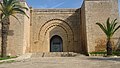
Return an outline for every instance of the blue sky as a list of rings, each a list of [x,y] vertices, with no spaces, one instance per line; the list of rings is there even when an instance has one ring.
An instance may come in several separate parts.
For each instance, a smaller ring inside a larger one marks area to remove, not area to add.
[[[34,8],[79,8],[81,6],[82,2],[82,0],[26,0],[28,4]]]
[[[29,6],[32,6],[34,8],[79,8],[81,5],[83,1],[84,0],[26,0]],[[120,0],[118,0],[119,2],[119,13],[120,11]]]

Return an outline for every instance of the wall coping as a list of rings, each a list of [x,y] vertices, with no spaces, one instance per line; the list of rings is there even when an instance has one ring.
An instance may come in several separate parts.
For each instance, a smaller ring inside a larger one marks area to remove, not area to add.
[[[75,12],[79,10],[81,8],[65,8],[61,9],[60,7],[60,9],[58,8],[54,9],[31,9],[35,12]]]

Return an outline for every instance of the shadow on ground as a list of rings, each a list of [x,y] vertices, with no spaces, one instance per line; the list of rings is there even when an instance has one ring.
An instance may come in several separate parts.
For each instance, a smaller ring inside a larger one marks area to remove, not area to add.
[[[92,60],[105,61],[115,61],[120,62],[120,58],[116,58],[112,57],[114,58],[107,57],[101,58],[95,57],[91,57],[93,58],[88,58],[88,60]]]

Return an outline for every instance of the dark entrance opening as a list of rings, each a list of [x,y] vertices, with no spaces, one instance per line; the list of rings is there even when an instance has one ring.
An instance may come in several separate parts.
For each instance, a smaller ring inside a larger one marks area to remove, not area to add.
[[[61,37],[57,35],[53,36],[50,40],[50,52],[62,52],[63,50],[63,41]]]

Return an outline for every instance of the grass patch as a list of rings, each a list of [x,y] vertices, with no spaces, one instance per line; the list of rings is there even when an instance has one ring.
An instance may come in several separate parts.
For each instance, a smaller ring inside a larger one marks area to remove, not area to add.
[[[120,51],[113,51],[113,55],[115,55],[120,56]]]
[[[5,60],[15,58],[17,57],[12,57],[8,56],[4,58],[0,57],[0,60]]]
[[[90,52],[90,54],[107,54],[107,52]]]
[[[0,57],[0,60],[6,60],[1,62],[0,63],[0,64],[7,63],[11,63],[16,61],[14,60],[12,60],[12,58],[16,58],[17,57],[12,57],[8,56],[4,58]],[[7,59],[11,59],[11,60],[7,60]]]
[[[107,54],[107,52],[90,52],[89,54],[93,56],[99,56],[97,55],[102,56],[106,56]],[[120,56],[120,51],[113,51],[112,53],[113,55]]]

